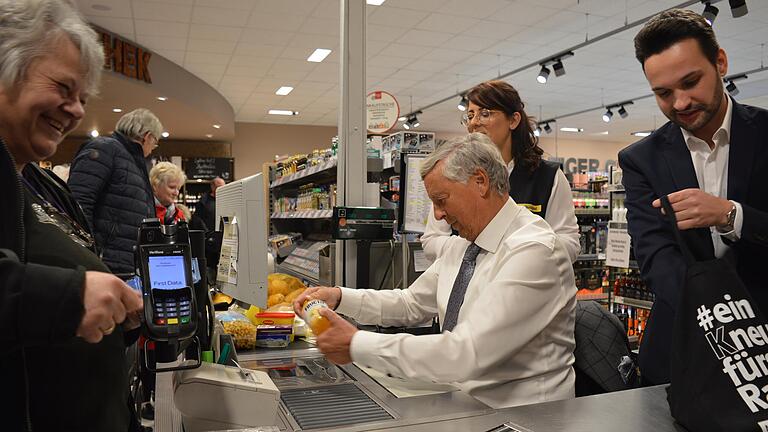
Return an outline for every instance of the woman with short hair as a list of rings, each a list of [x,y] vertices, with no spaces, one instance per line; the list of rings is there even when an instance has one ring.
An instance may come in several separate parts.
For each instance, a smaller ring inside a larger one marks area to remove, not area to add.
[[[186,175],[178,166],[170,162],[159,162],[150,170],[150,181],[154,194],[156,216],[160,219],[163,224],[173,224],[181,220],[186,220],[184,213],[176,206],[175,202],[186,180]]]
[[[52,156],[65,136],[76,128],[84,117],[86,101],[98,91],[104,55],[96,34],[67,0],[15,0],[0,2],[0,190],[0,329],[3,341],[0,355],[0,377],[5,395],[3,408],[2,429],[17,431],[128,431],[131,423],[129,405],[124,330],[122,324],[128,315],[142,310],[141,296],[109,272],[96,253],[88,222],[64,183],[40,168],[36,163]]]

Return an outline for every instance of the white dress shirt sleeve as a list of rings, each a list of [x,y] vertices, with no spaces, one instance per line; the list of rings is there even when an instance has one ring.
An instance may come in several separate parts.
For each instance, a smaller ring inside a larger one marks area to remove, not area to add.
[[[452,232],[449,224],[443,220],[438,220],[434,218],[434,207],[430,203],[430,209],[424,234],[419,238],[426,258],[434,262],[440,254],[445,244],[448,240]]]
[[[557,235],[560,241],[565,248],[570,258],[572,263],[576,261],[581,248],[580,241],[580,235],[574,208],[571,190],[567,179],[561,170],[557,170],[554,183],[548,203],[546,215],[545,219],[550,226]]]
[[[476,378],[501,365],[520,352],[548,326],[553,316],[563,309],[573,294],[561,281],[559,272],[552,270],[559,267],[553,250],[539,243],[529,241],[516,248],[515,254],[508,254],[498,266],[499,270],[483,286],[484,294],[467,309],[461,311],[460,319],[454,330],[437,335],[383,334],[359,331],[353,337],[350,348],[351,357],[355,362],[398,377],[443,383],[462,382]],[[436,284],[436,277],[432,275],[426,279],[421,278],[415,282],[417,292],[434,291],[426,284]],[[527,265],[515,265],[509,258],[516,254],[525,255]],[[385,293],[375,292],[377,298]],[[435,269],[434,265],[426,274]]]
[[[438,271],[440,259],[431,266],[407,289],[383,290],[341,288],[342,292],[341,301],[336,309],[336,312],[350,317],[362,324],[367,324],[387,326],[404,326],[420,324],[437,315],[436,295]]]

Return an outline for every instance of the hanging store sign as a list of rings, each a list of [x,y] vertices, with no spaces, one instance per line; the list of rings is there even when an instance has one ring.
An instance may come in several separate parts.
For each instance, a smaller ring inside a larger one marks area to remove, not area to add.
[[[149,65],[152,54],[142,48],[137,46],[130,42],[97,28],[94,28],[102,42],[105,58],[104,69],[113,71],[121,74],[127,77],[146,82],[151,84],[152,82],[149,70]]]
[[[383,91],[375,91],[368,94],[366,98],[367,116],[367,128],[369,133],[383,134],[393,129],[400,114],[399,105],[394,96],[387,92]]]

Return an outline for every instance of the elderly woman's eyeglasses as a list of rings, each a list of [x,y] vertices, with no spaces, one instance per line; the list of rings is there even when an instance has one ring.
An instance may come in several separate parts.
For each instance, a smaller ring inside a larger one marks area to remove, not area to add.
[[[477,114],[473,112],[469,112],[462,115],[461,122],[462,126],[467,126],[474,121],[479,124],[487,124],[490,120],[493,113],[502,111],[496,110],[491,110],[483,108],[479,110]]]

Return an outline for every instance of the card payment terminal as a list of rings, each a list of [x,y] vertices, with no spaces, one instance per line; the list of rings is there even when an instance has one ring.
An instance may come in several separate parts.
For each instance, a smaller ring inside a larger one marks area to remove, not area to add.
[[[137,264],[142,281],[146,332],[148,339],[158,342],[169,342],[175,344],[195,337],[198,321],[191,266],[192,261],[187,226],[183,224],[167,226],[161,225],[157,219],[144,220],[139,233],[139,244],[137,248]]]

